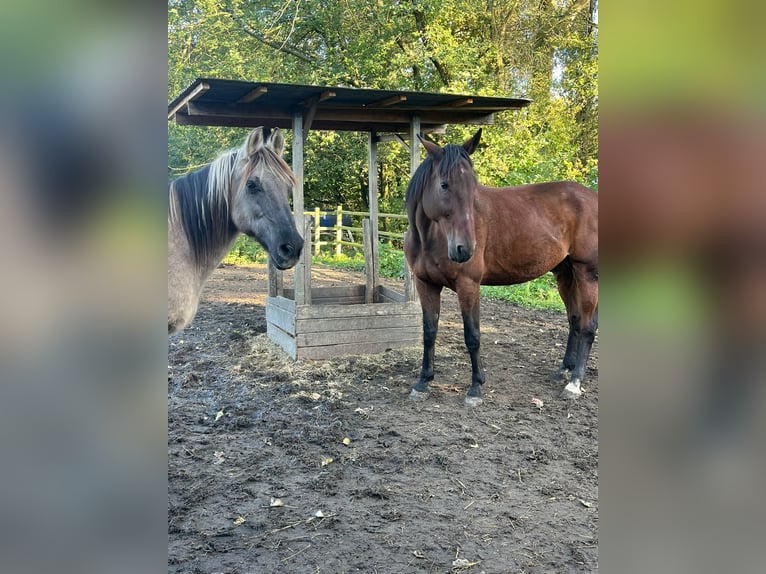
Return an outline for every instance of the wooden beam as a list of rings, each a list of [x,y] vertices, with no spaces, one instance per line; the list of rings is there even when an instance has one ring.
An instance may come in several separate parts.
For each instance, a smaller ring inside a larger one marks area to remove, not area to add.
[[[335,92],[331,90],[328,90],[324,92],[319,96],[318,102],[322,102],[327,100],[336,96],[336,92]]]
[[[206,91],[210,89],[209,84],[205,82],[201,82],[185,97],[169,110],[168,115],[168,120],[172,119],[175,114],[182,108]]]
[[[182,125],[237,127],[243,128],[264,127],[278,127],[282,129],[293,129],[292,117],[276,118],[253,115],[249,117],[233,117],[198,115],[191,116],[179,111],[175,116],[176,124]],[[316,119],[312,124],[312,129],[321,130],[357,132],[398,133],[409,128],[409,119],[405,122],[370,123],[366,122]],[[445,133],[445,124],[431,124],[423,122],[421,126],[421,133]]]
[[[265,86],[259,86],[254,89],[246,94],[237,101],[237,103],[249,103],[254,101],[262,96],[268,92],[268,88]]]
[[[412,111],[401,109],[343,109],[335,107],[321,107],[316,110],[314,121],[341,122],[356,122],[366,124],[384,124],[397,123],[408,125],[412,116]],[[189,116],[228,117],[243,120],[256,117],[277,121],[292,116],[290,111],[274,106],[266,107],[262,106],[211,104],[189,102],[187,112]],[[444,108],[425,113],[414,111],[420,116],[423,123],[440,125],[445,124],[484,124],[493,123],[493,114],[486,114],[472,110],[466,110]]]
[[[303,140],[304,144],[306,143],[310,129],[317,111],[318,102],[314,102],[314,104],[308,109],[305,117],[303,123]]]
[[[438,106],[438,108],[449,108],[460,107],[473,104],[473,98],[462,98],[454,100],[445,103]]]
[[[315,96],[301,103],[300,107],[308,108],[304,119],[303,130],[303,135],[304,143],[307,141],[308,135],[317,111],[319,103],[335,97],[337,94],[329,89],[318,96]]]
[[[378,177],[377,168],[378,164],[377,143],[377,134],[370,131],[368,141],[368,173],[370,226],[371,244],[371,255],[372,263],[371,268],[366,271],[369,283],[371,280],[371,291],[367,296],[373,298],[377,292],[379,280],[379,250],[378,241],[379,237],[378,202]],[[373,303],[375,299],[368,301]]]
[[[336,96],[336,92],[331,90],[327,90],[317,95],[313,96],[305,100],[297,106],[305,108],[309,108],[316,106],[317,104],[332,98]]]
[[[368,104],[363,107],[370,108],[385,107],[389,106],[403,102],[407,100],[407,96],[402,94],[398,94],[382,100]]]
[[[409,152],[410,147],[408,143],[410,135],[409,133],[388,133],[386,134],[378,135],[377,140],[379,142],[395,142],[400,144]],[[425,126],[421,123],[421,134],[431,133],[444,134],[446,131],[446,126],[442,125],[436,126]]]

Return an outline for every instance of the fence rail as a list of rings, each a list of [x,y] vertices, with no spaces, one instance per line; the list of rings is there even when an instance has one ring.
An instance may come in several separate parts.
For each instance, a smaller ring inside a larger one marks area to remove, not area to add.
[[[331,246],[336,255],[341,255],[343,247],[363,249],[363,243],[356,241],[357,236],[361,239],[363,231],[361,224],[357,226],[344,224],[344,216],[348,216],[345,222],[350,222],[352,217],[369,217],[369,213],[343,210],[342,204],[331,210],[322,210],[318,208],[304,212],[304,215],[313,219],[313,238],[312,243],[315,256],[320,253],[322,246]],[[393,240],[403,241],[404,233],[383,230],[379,230],[377,235],[387,238],[389,243]],[[388,219],[407,220],[407,216],[401,214],[379,213],[378,219]],[[332,237],[332,239],[323,239],[323,237]]]

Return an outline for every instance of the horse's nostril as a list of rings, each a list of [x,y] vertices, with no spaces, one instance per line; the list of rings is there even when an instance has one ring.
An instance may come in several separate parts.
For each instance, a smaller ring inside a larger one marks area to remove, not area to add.
[[[279,255],[284,258],[292,258],[295,253],[295,249],[292,244],[287,243],[285,244],[281,244],[278,249]]]
[[[451,254],[450,258],[459,263],[467,262],[471,257],[472,253],[465,245],[459,244],[455,246],[454,254],[454,258]]]

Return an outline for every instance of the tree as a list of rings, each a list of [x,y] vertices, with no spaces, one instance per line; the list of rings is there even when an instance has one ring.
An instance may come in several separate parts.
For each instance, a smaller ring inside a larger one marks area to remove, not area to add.
[[[529,97],[535,102],[523,111],[498,114],[495,125],[485,128],[483,149],[474,156],[481,181],[493,185],[566,178],[597,186],[597,124],[598,106],[597,57],[597,0],[485,0],[484,4],[466,0],[257,0],[169,0],[169,97],[176,95],[198,75],[277,82]],[[338,134],[311,131],[306,147],[305,194],[307,206],[341,204],[366,208],[366,138],[356,134]],[[237,144],[244,136],[242,130],[169,126],[169,158],[171,174],[210,160],[216,151]],[[386,205],[399,206],[409,177],[407,153],[394,143],[381,146],[380,190]],[[457,141],[471,134],[475,127],[449,126],[444,141]]]

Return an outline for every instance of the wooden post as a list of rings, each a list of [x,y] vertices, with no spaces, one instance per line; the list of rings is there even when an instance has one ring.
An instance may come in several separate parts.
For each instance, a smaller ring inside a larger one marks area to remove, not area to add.
[[[365,278],[366,282],[365,297],[365,303],[375,303],[375,285],[373,278],[375,275],[374,260],[372,250],[372,235],[371,222],[369,218],[365,218],[362,223],[363,229],[363,249],[365,265]]]
[[[268,295],[271,297],[283,296],[284,292],[283,287],[283,272],[276,268],[269,257],[267,268],[268,282]]]
[[[303,186],[304,176],[304,152],[303,119],[301,112],[296,112],[293,116],[293,137],[292,160],[292,170],[295,176],[296,184],[293,193],[293,205],[296,227],[303,236],[305,244],[302,257],[296,265],[294,271],[295,301],[296,305],[310,304],[311,291],[310,286],[310,266],[307,270],[306,259],[310,264],[311,250],[310,245],[311,237],[310,230],[307,236],[305,227]],[[308,283],[308,289],[305,288]]]
[[[410,176],[412,176],[420,165],[420,151],[421,145],[417,137],[421,130],[420,123],[420,117],[414,114],[411,120],[410,133]],[[404,266],[405,278],[405,294],[407,301],[418,301],[418,294],[416,289],[414,276],[405,258]]]
[[[420,165],[420,151],[421,145],[417,137],[420,133],[421,128],[420,121],[420,116],[414,115],[411,120],[410,131],[410,176],[412,176]]]
[[[411,270],[405,256],[404,261],[404,293],[406,302],[415,301],[419,300],[415,285],[414,275]],[[404,235],[406,242],[406,237],[407,231]]]
[[[341,229],[342,222],[343,206],[338,204],[336,211],[335,238],[335,252],[336,256],[340,256],[342,252],[342,246],[341,242],[343,237],[342,234],[342,227]]]
[[[308,243],[304,248],[300,260],[296,266],[295,285],[295,301],[296,305],[311,305],[312,301],[311,284],[311,247],[310,243],[311,239],[311,218],[305,218],[303,231]],[[300,274],[298,272],[299,268],[304,271]]]
[[[314,211],[314,254],[319,256],[321,247],[321,238],[320,215],[320,210],[317,206]]]
[[[370,269],[366,272],[372,275],[372,294],[376,293],[379,281],[378,275],[379,267],[379,251],[378,240],[379,236],[378,207],[377,153],[377,142],[378,140],[376,132],[370,132],[368,142],[368,155],[369,207],[371,230],[371,236],[370,240],[372,252],[372,263]]]

